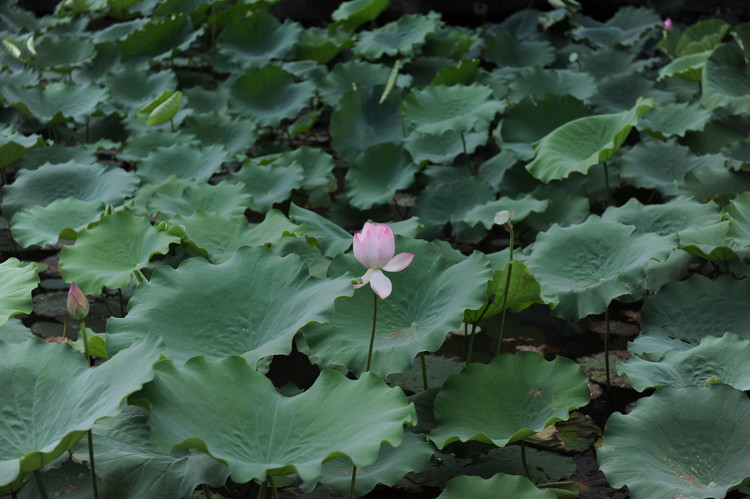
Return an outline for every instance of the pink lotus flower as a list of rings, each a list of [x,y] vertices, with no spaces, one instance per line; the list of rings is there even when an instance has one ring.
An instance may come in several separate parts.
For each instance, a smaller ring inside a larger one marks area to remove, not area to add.
[[[72,281],[67,298],[67,311],[72,318],[76,320],[83,320],[88,315],[89,309],[89,304],[86,297],[78,286]]]
[[[395,272],[401,271],[409,265],[414,257],[414,253],[402,253],[395,255],[395,244],[393,232],[386,224],[375,224],[367,222],[360,233],[355,234],[353,240],[353,250],[356,259],[368,268],[367,272],[362,276],[362,283],[354,285],[355,289],[362,287],[369,283],[374,291],[381,299],[385,299],[391,294],[392,288],[391,282],[382,271]]]
[[[663,27],[665,31],[668,31],[672,29],[673,28],[673,24],[672,23],[671,18],[667,18],[664,20],[664,24]]]

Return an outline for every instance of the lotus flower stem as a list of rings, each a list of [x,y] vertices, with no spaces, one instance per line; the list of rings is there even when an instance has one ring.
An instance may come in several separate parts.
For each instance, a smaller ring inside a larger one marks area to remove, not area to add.
[[[605,182],[605,188],[606,202],[607,206],[611,205],[610,191],[609,184],[609,177],[608,170],[606,162],[603,163]]]
[[[91,366],[91,359],[88,341],[87,331],[84,320],[80,320],[80,331],[84,349],[84,355],[89,366]]]
[[[93,434],[91,429],[88,430],[88,446],[89,456],[90,472],[93,498],[98,499],[98,492],[96,480],[95,465],[94,459],[93,440]]]
[[[611,385],[610,375],[609,354],[609,335],[610,331],[609,310],[609,306],[605,310],[605,329],[604,348],[606,377],[606,381],[607,391],[609,392]]]
[[[371,366],[371,362],[372,354],[374,343],[376,327],[377,317],[377,310],[378,298],[377,294],[373,293],[373,299],[374,297],[373,305],[374,303],[373,312],[373,318],[371,336],[369,346],[367,362],[366,368],[365,372],[369,371]]]
[[[110,316],[114,316],[115,315],[113,311],[106,298],[104,291],[102,291],[101,296],[100,296],[106,307]]]
[[[352,472],[352,476],[350,488],[349,498],[352,499],[355,497],[354,494],[356,481],[357,467],[353,466]]]
[[[426,361],[424,352],[420,352],[420,356],[422,373],[423,388],[424,390],[428,390],[428,381],[427,372]]]
[[[271,488],[273,495],[274,499],[279,499],[279,495],[272,476],[270,474],[268,477],[268,482]]]
[[[122,289],[118,288],[118,294],[120,307],[121,317],[124,317],[125,315],[124,303],[123,300]]]
[[[267,493],[268,484],[267,480],[264,480],[261,484],[259,490],[257,498],[260,499],[265,498],[265,497]]]
[[[514,238],[513,225],[508,221],[509,228],[505,229],[510,232],[509,247],[509,263],[508,272],[506,276],[506,280],[504,292],[499,335],[495,355],[499,355],[501,350],[503,338],[506,315],[507,301],[513,266],[513,256]]]
[[[48,495],[45,487],[42,481],[40,473],[38,469],[34,471],[34,476],[39,495],[43,499],[48,499]]]
[[[523,467],[526,475],[528,479],[534,482],[534,481],[531,476],[530,470],[528,466],[526,455],[526,448],[525,443],[522,439],[520,443],[521,449],[521,458]]]

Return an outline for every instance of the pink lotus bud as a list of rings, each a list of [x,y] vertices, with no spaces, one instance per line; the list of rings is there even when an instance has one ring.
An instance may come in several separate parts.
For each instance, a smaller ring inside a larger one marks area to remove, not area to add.
[[[414,257],[414,253],[402,253],[395,255],[395,242],[392,230],[385,224],[375,224],[367,222],[360,233],[355,233],[353,241],[353,250],[356,259],[368,268],[367,272],[362,276],[362,283],[354,286],[355,289],[370,284],[374,292],[382,299],[388,298],[392,290],[391,282],[382,271],[397,272],[407,267]]]
[[[663,29],[666,31],[668,31],[672,29],[673,28],[673,24],[672,23],[671,18],[666,18],[664,21]]]
[[[70,287],[67,299],[67,311],[72,318],[76,320],[82,320],[89,314],[89,304],[86,297],[78,286],[73,282]]]

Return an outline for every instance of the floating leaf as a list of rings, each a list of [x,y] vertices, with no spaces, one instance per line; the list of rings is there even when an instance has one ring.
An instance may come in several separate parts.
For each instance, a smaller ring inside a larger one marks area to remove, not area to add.
[[[681,232],[679,236],[680,244],[680,248],[691,254],[710,261],[719,262],[726,262],[737,258],[740,245],[728,237],[729,227],[729,221],[723,221],[711,225],[699,227],[692,227]]]
[[[727,236],[743,247],[750,247],[750,193],[746,192],[734,198],[730,204],[723,210],[722,215],[725,218],[729,218],[728,231]]]
[[[82,201],[72,197],[58,199],[44,207],[38,205],[22,210],[14,215],[11,226],[11,232],[14,238],[21,246],[26,247],[33,245],[47,246],[57,244],[59,239],[75,239],[78,232],[100,217],[105,212],[105,203],[97,201]]]
[[[177,80],[173,71],[165,70],[155,73],[149,73],[129,64],[125,64],[108,73],[102,78],[108,86],[115,102],[130,111],[133,107],[139,109],[146,104],[145,100],[154,95],[161,95],[172,90],[177,87]]]
[[[39,282],[36,263],[23,266],[17,258],[9,258],[0,264],[0,302],[0,326],[6,323],[11,316],[23,313],[31,313],[32,309],[31,293],[37,286]]]
[[[359,38],[353,48],[355,53],[367,59],[378,59],[385,55],[394,56],[400,54],[408,55],[412,54],[416,45],[424,43],[425,37],[438,29],[441,23],[439,15],[431,12],[427,15],[409,14],[403,15],[397,20],[370,31],[363,31],[359,33]]]
[[[521,476],[498,473],[491,478],[485,479],[481,477],[464,475],[451,479],[446,485],[444,490],[437,499],[462,499],[467,497],[480,498],[486,498],[495,497],[501,489],[503,495],[520,499],[554,499],[558,496],[551,490],[540,490],[527,478]]]
[[[450,86],[458,84],[467,85],[474,82],[479,74],[478,66],[480,61],[477,58],[468,60],[466,59],[461,59],[457,66],[448,67],[440,69],[431,83],[431,86],[445,85]]]
[[[703,91],[701,101],[705,107],[712,110],[722,106],[733,114],[743,114],[750,113],[750,71],[747,67],[747,63],[743,51],[735,44],[725,43],[716,47],[711,55],[706,61],[703,71],[702,87]]]
[[[507,209],[511,213],[514,221],[520,221],[527,217],[532,212],[539,213],[543,212],[548,208],[549,204],[548,200],[540,200],[535,198],[529,194],[515,199],[504,197],[483,204],[479,204],[466,212],[463,218],[464,222],[471,226],[481,223],[485,228],[489,229],[496,224],[495,217],[496,213],[502,209]]]
[[[461,373],[449,376],[435,399],[435,416],[439,426],[428,437],[441,449],[452,442],[475,440],[502,447],[531,435],[558,421],[568,420],[570,410],[589,404],[588,377],[572,360],[559,356],[554,361],[548,362],[541,355],[534,352],[520,352],[514,355],[504,354],[497,356],[488,364],[469,364]]]
[[[656,11],[643,7],[636,7],[628,6],[618,10],[606,23],[601,23],[587,19],[587,25],[573,30],[572,34],[574,39],[588,41],[599,47],[610,47],[616,45],[627,47],[637,44],[656,28],[662,27],[662,19]]]
[[[394,197],[397,190],[406,189],[411,186],[418,168],[407,151],[403,147],[390,143],[376,144],[367,149],[352,162],[346,175],[347,195],[350,199],[352,206],[361,210],[368,210],[374,205],[384,204]]]
[[[304,480],[311,480],[320,475],[323,461],[346,454],[358,468],[369,465],[376,461],[381,443],[397,446],[403,441],[403,424],[415,424],[416,412],[400,389],[387,387],[378,376],[366,373],[358,380],[349,380],[336,371],[324,370],[310,389],[293,397],[281,396],[266,377],[247,364],[243,358],[231,356],[216,362],[207,362],[203,356],[191,359],[178,370],[169,359],[156,364],[156,378],[141,392],[150,402],[149,424],[152,429],[151,441],[162,451],[197,448],[228,464],[233,482],[244,483],[254,479],[265,480],[268,475],[285,475],[296,472]],[[226,414],[235,414],[235,431],[227,431]]]
[[[96,52],[94,44],[88,39],[73,35],[53,36],[49,35],[44,37],[35,44],[36,53],[35,62],[40,67],[45,68],[70,69],[90,60],[95,56]]]

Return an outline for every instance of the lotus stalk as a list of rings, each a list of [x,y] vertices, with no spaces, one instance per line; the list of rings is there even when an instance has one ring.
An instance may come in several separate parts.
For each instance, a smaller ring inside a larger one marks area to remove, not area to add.
[[[514,234],[512,222],[510,218],[510,212],[504,210],[495,214],[495,223],[503,226],[508,233],[509,231],[509,266],[505,284],[501,317],[501,322],[498,340],[496,348],[495,355],[499,355],[501,350],[504,332],[508,294],[509,290],[513,267]]]

